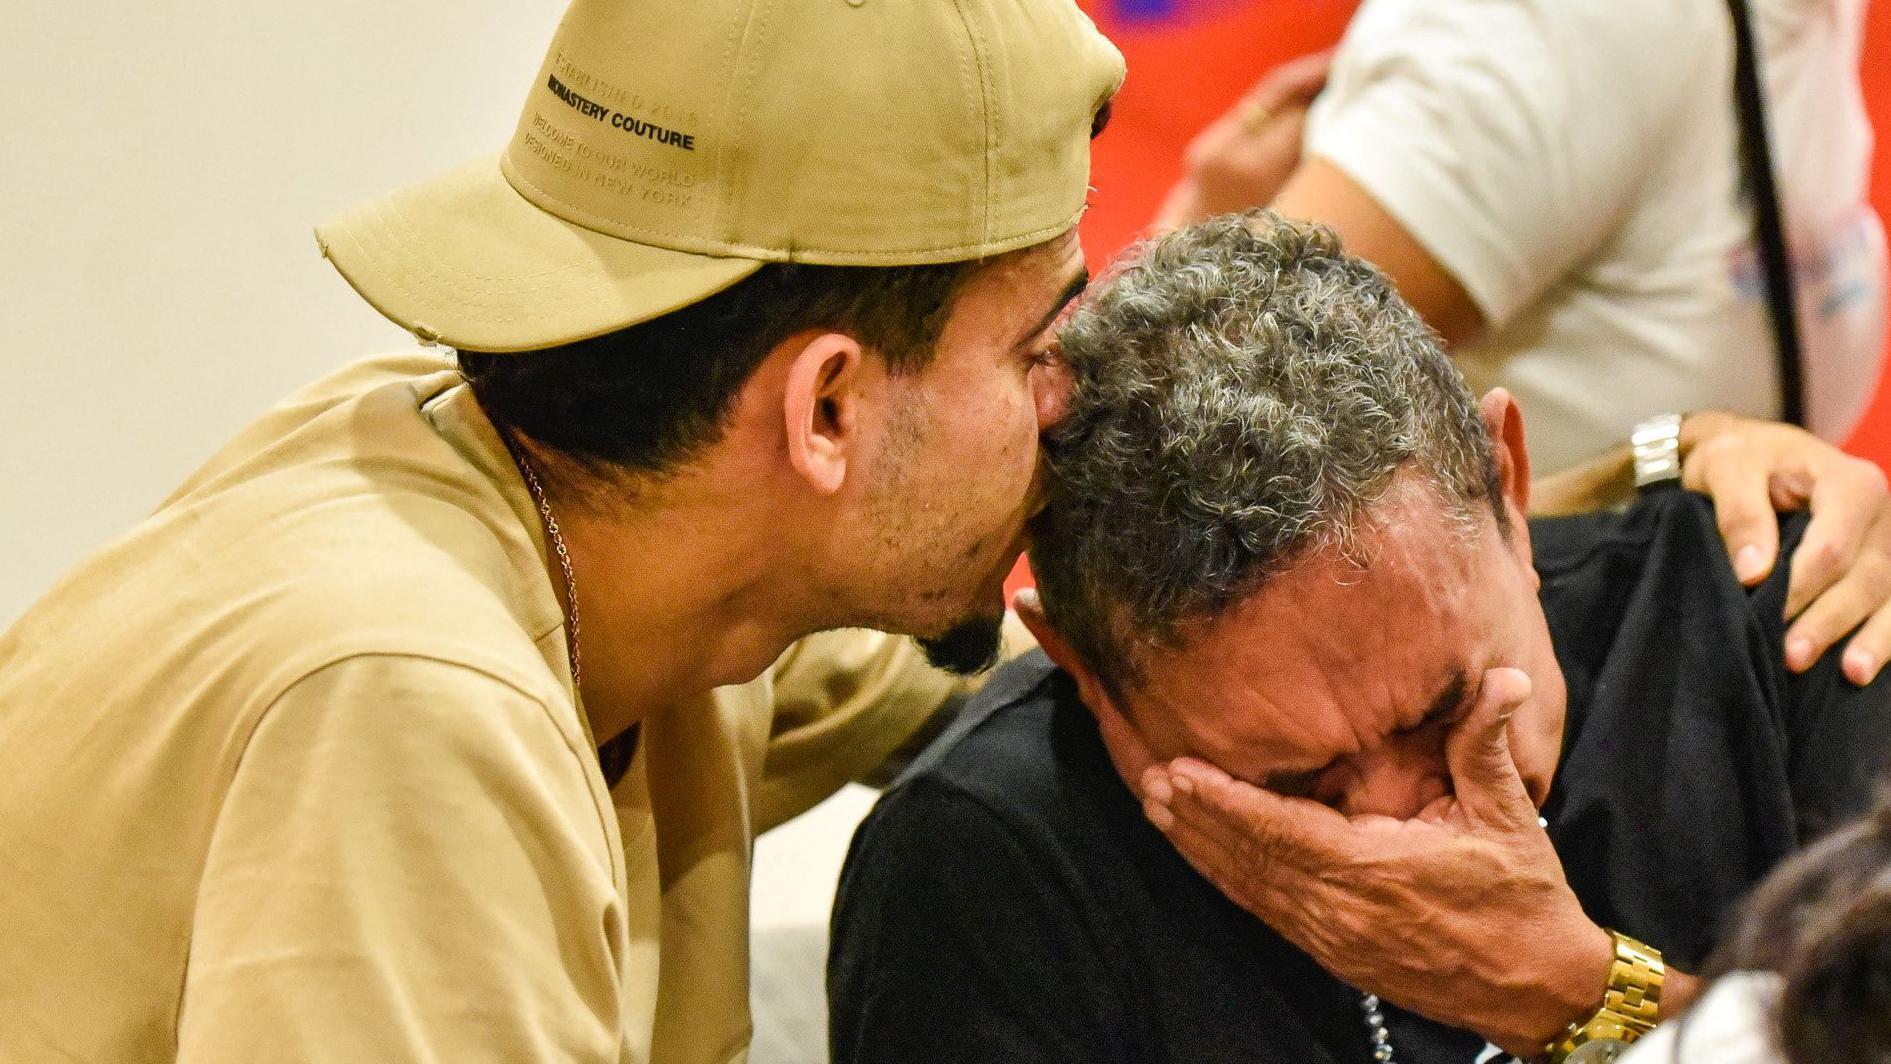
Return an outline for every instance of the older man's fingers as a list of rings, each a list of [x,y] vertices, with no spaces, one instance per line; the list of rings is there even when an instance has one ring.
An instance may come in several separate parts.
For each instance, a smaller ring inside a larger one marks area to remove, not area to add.
[[[1864,550],[1891,555],[1882,519],[1886,504],[1885,477],[1876,465],[1862,460],[1836,455],[1836,461],[1823,463],[1810,489],[1812,519],[1794,554],[1785,615],[1790,618],[1797,616],[1854,568]]]
[[[1774,566],[1778,550],[1777,520],[1770,492],[1768,469],[1761,468],[1738,437],[1722,436],[1700,445],[1683,466],[1683,486],[1710,495],[1715,505],[1717,523],[1738,580],[1749,587],[1764,579]]]
[[[1228,884],[1238,871],[1243,877],[1255,873],[1265,874],[1272,867],[1256,859],[1246,841],[1226,825],[1211,817],[1177,815],[1172,804],[1159,802],[1152,798],[1144,802],[1146,814],[1164,833],[1171,843],[1201,871],[1222,884]]]
[[[1305,908],[1294,899],[1303,901],[1311,885],[1305,873],[1288,867],[1256,864],[1236,849],[1228,846],[1224,838],[1196,823],[1177,821],[1164,833],[1170,842],[1192,867],[1231,900],[1284,933],[1292,935],[1294,918]]]
[[[1214,766],[1192,758],[1181,758],[1170,764],[1169,781],[1175,793],[1169,807],[1179,822],[1187,822],[1226,842],[1246,860],[1311,869],[1322,867],[1347,855],[1353,831],[1345,817],[1326,806],[1308,800],[1281,796],[1235,779]]]
[[[1533,689],[1528,675],[1514,668],[1494,668],[1486,671],[1470,712],[1453,727],[1446,740],[1446,758],[1459,807],[1473,825],[1509,830],[1534,822],[1536,812],[1514,762],[1509,743],[1509,723],[1513,714],[1527,702]]]
[[[1164,834],[1187,862],[1234,902],[1297,941],[1297,928],[1315,894],[1319,894],[1332,865],[1307,868],[1264,854],[1247,839],[1216,818],[1173,816]],[[1182,803],[1193,802],[1185,796]]]

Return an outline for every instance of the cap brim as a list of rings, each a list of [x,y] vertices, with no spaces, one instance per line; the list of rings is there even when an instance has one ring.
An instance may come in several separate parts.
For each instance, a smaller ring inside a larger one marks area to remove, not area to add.
[[[496,154],[348,211],[318,226],[315,233],[324,255],[374,308],[421,338],[466,350],[496,352],[531,350],[593,337],[668,313],[729,287],[763,265],[759,260],[694,254],[623,240],[564,221],[523,198],[506,179]]]

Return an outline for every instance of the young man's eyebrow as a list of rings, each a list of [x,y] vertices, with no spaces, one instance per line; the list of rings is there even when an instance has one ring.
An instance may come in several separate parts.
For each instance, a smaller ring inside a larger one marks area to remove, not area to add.
[[[1022,345],[1043,332],[1060,316],[1066,307],[1086,289],[1090,278],[1087,268],[1080,268],[1072,278],[1056,301],[1042,318],[1020,337],[1017,345]]]

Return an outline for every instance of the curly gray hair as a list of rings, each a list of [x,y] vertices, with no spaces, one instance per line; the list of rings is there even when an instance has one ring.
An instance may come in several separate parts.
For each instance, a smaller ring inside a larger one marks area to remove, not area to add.
[[[1073,314],[1059,339],[1077,382],[1069,413],[1050,439],[1049,503],[1037,523],[1031,557],[1048,618],[1089,665],[1110,682],[1134,676],[1139,648],[1175,645],[1181,623],[1209,618],[1310,554],[1329,548],[1352,552],[1359,527],[1402,470],[1411,469],[1468,528],[1482,499],[1505,529],[1491,445],[1473,398],[1434,335],[1373,267],[1343,253],[1332,231],[1257,211],[1210,220],[1139,247]]]

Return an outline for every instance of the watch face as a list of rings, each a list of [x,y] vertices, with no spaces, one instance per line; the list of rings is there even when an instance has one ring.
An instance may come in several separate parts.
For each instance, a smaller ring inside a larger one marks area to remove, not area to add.
[[[1628,1043],[1621,1040],[1609,1038],[1598,1038],[1586,1042],[1572,1051],[1566,1059],[1566,1064],[1608,1064],[1617,1060],[1628,1049]]]

